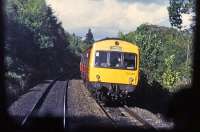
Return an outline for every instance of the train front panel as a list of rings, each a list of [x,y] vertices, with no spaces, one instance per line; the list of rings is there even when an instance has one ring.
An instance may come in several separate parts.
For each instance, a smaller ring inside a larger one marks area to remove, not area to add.
[[[89,69],[88,76],[89,82],[94,83],[105,83],[113,84],[126,85],[135,87],[138,85],[139,75],[139,49],[137,46],[127,42],[118,40],[104,40],[106,41],[101,41],[96,43],[92,45],[89,63]]]

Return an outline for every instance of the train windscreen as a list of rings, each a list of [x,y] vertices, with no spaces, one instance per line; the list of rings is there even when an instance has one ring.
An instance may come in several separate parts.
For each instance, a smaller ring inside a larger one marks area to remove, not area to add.
[[[135,69],[136,65],[135,66],[136,62],[136,58],[135,60],[136,56],[133,54],[129,53],[125,53],[124,56],[124,65],[126,69]]]
[[[116,52],[97,51],[95,55],[95,67],[110,68],[125,69],[129,69],[131,70],[136,69],[136,55],[132,53]]]
[[[101,51],[97,52],[96,51],[95,58],[95,66],[102,67],[108,67],[107,56],[107,52]]]

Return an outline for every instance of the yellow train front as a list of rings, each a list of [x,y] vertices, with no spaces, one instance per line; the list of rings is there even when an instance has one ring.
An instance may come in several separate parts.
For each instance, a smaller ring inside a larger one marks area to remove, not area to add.
[[[105,97],[106,96],[116,100],[124,98],[128,95],[127,94],[132,92],[137,88],[139,80],[139,47],[132,43],[117,39],[103,39],[105,40],[96,41],[91,47],[86,50],[82,56],[80,66],[81,76],[84,81],[87,85],[88,88],[96,90],[97,96],[101,97],[100,99],[102,99],[102,95]]]

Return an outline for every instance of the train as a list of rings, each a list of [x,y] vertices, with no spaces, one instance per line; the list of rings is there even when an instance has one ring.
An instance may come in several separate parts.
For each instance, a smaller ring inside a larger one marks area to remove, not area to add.
[[[138,88],[139,82],[139,74],[140,54],[140,50],[138,46],[134,43],[127,42],[118,38],[108,38],[100,40],[95,42],[81,54],[80,69],[81,77],[86,87],[94,92],[96,96],[99,100],[111,99],[112,100],[123,100],[127,98],[130,93],[132,93]]]

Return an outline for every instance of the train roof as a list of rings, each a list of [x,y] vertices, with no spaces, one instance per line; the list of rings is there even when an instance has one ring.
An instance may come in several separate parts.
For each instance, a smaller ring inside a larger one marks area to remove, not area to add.
[[[123,41],[129,43],[131,43],[137,45],[135,43],[129,42],[125,40],[118,38],[112,38],[106,37],[108,38],[104,38],[96,41],[91,45],[91,48],[93,44],[103,41],[108,40],[116,40]]]
[[[94,43],[95,45],[95,43],[107,40],[117,40],[124,41],[130,43],[130,42],[123,40],[119,38],[110,37],[112,38],[107,37],[96,41],[84,51],[84,52],[90,49],[90,47],[91,49]]]
[[[126,41],[119,38],[111,38],[107,37],[102,39],[101,39],[94,42],[94,43],[97,42],[108,40],[117,40]]]

